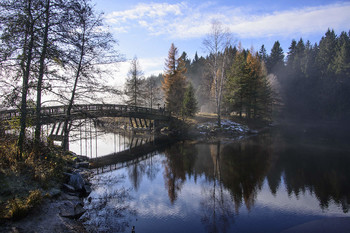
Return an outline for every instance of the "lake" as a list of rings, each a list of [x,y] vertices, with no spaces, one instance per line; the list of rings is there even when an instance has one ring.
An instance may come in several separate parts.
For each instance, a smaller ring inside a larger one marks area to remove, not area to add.
[[[137,232],[280,232],[294,226],[316,220],[337,217],[349,217],[350,185],[350,149],[343,135],[335,137],[325,130],[320,133],[301,130],[274,128],[258,135],[245,138],[237,141],[225,140],[210,143],[187,141],[182,141],[121,166],[114,165],[114,169],[107,169],[95,175],[91,181],[93,191],[85,201],[86,213],[81,217],[87,229],[93,232],[131,232],[133,226]],[[127,148],[125,142],[132,142],[131,138],[123,141],[121,135],[107,134],[102,136],[104,143],[99,143],[104,151],[115,152],[117,147]]]

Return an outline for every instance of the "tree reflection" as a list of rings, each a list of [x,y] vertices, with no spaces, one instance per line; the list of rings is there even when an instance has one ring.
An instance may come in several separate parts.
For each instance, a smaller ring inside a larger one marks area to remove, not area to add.
[[[316,138],[315,134],[301,137],[297,134],[291,138],[290,133],[286,135],[282,132],[277,132],[279,140],[274,143],[275,153],[278,151],[278,156],[268,175],[269,186],[275,191],[281,181],[281,177],[283,177],[288,194],[298,196],[308,191],[316,196],[322,209],[328,208],[330,202],[333,201],[342,207],[344,213],[348,213],[350,201],[350,171],[348,167],[350,163],[350,158],[348,155],[348,151],[325,144],[319,144],[311,142],[309,136]],[[286,141],[286,137],[294,144],[282,144],[281,141]],[[308,140],[306,144],[304,140]]]
[[[196,157],[197,153],[194,147],[185,143],[181,143],[166,150],[165,153],[167,159],[163,162],[164,168],[164,175],[165,185],[168,191],[168,195],[171,203],[174,203],[178,196],[178,192],[180,192],[183,185],[186,179],[186,173],[191,175],[193,169],[192,168],[194,164]]]
[[[138,163],[137,160],[134,164],[128,167],[128,171],[129,179],[135,190],[137,191],[139,187],[143,177],[146,171],[145,165],[142,163]]]
[[[132,164],[127,168],[128,170],[129,179],[135,190],[137,191],[142,181],[142,177],[146,175],[149,180],[154,180],[157,174],[160,170],[158,163],[154,163],[153,160],[153,156],[151,156],[145,160],[142,160],[138,158],[134,159]]]
[[[120,183],[124,182],[125,177],[120,176],[116,176],[112,173],[94,176],[93,185],[98,185],[84,201],[84,208],[86,211],[81,218],[84,223],[84,225],[89,232],[124,232],[129,226],[129,222],[131,221],[131,217],[136,215],[136,210],[129,205],[132,198],[130,194],[130,190],[120,186]]]
[[[269,142],[265,140],[264,144],[258,143],[253,139],[238,143],[234,143],[227,145],[223,148],[220,162],[222,165],[222,180],[225,186],[230,192],[236,207],[237,212],[243,201],[248,211],[253,207],[258,191],[261,190],[264,180],[270,166],[271,155],[269,152],[268,147],[264,146]]]
[[[210,182],[211,184],[206,184],[202,186],[202,196],[203,200],[201,201],[202,213],[201,221],[205,225],[208,232],[226,232],[230,224],[233,220],[234,215],[233,211],[234,207],[229,194],[223,186],[223,183],[221,177],[222,172],[221,167],[220,157],[221,147],[221,143],[219,142],[215,145],[210,145],[210,155],[212,159],[213,169],[213,175],[214,179]]]
[[[153,161],[153,156],[150,157],[150,158],[145,161],[146,170],[146,174],[149,180],[153,181],[156,177],[156,176],[160,170],[160,166],[157,161]]]

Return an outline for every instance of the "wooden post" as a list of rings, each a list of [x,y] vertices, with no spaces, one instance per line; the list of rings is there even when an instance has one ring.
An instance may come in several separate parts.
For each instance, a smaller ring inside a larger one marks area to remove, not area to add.
[[[136,124],[136,128],[139,128],[136,118],[134,118],[134,120]]]

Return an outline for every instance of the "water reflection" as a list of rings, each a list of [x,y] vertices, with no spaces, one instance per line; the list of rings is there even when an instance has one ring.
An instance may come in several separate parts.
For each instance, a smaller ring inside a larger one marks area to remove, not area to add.
[[[194,230],[198,232],[230,232],[234,231],[277,232],[295,225],[324,216],[345,216],[349,209],[350,187],[350,171],[348,167],[350,160],[347,149],[336,147],[328,146],[316,139],[311,144],[309,135],[295,138],[283,131],[277,130],[236,142],[223,142],[195,144],[190,142],[181,142],[145,159],[135,160],[128,166],[119,170],[101,175],[110,177],[119,180],[115,176],[123,174],[128,177],[121,180],[126,183],[125,187],[116,182],[106,186],[97,179],[95,189],[91,196],[105,192],[110,193],[120,189],[122,193],[128,191],[132,199],[126,198],[111,205],[117,212],[124,205],[135,208],[131,212],[137,216],[138,222],[131,217],[126,225],[136,225],[136,230],[140,228],[145,231],[160,232],[168,231],[173,232]],[[156,226],[150,223],[156,222]],[[125,230],[130,231],[126,226]]]
[[[164,179],[165,185],[168,192],[169,198],[172,204],[177,198],[178,194],[181,190],[182,186],[186,179],[186,173],[190,178],[192,173],[194,164],[197,156],[196,148],[189,144],[181,143],[177,146],[173,146],[165,151],[166,160],[163,161]]]
[[[113,125],[107,127],[105,122],[94,119],[84,119],[71,122],[72,127],[69,136],[69,149],[74,152],[80,155],[84,155],[90,158],[95,158],[109,155],[134,148],[150,142],[154,140],[154,135],[149,133],[143,133],[137,134],[129,130],[124,130],[123,124],[117,122]]]
[[[115,176],[112,174],[104,174],[94,178],[96,179],[93,182],[95,186],[97,183],[99,187],[94,186],[94,190],[86,200],[84,207],[86,211],[82,217],[82,219],[86,228],[89,232],[124,232],[126,228],[129,228],[129,222],[132,217],[136,215],[136,210],[128,205],[132,199],[130,194],[130,190],[124,187],[116,186],[116,184],[124,183],[125,177],[123,176]]]
[[[138,190],[143,177],[145,176],[151,181],[155,179],[157,174],[160,170],[160,166],[158,163],[154,163],[151,155],[150,158],[142,161],[137,162],[139,163],[134,163],[131,165],[127,167],[128,172],[128,176],[133,188],[137,191]]]

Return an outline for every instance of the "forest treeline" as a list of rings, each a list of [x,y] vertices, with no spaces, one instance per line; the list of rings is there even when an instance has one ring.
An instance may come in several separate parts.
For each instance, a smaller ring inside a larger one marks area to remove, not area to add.
[[[318,43],[313,44],[309,41],[305,41],[301,38],[297,41],[293,39],[287,52],[283,51],[279,41],[275,42],[270,52],[267,52],[263,44],[258,52],[253,49],[245,49],[240,46],[228,46],[218,53],[217,63],[225,64],[214,70],[218,76],[224,79],[221,114],[228,114],[232,113],[248,119],[256,119],[275,120],[275,117],[301,121],[347,121],[350,116],[350,32],[342,32],[337,36],[334,31],[329,29]],[[209,112],[217,112],[215,105],[215,81],[212,66],[215,54],[211,53],[205,57],[199,57],[196,53],[193,59],[189,59],[185,51],[178,57],[179,63],[184,64],[184,77],[194,86],[195,95],[201,110]],[[156,82],[156,86],[160,87],[164,81],[165,74],[146,78]],[[169,101],[165,101],[169,106]]]

